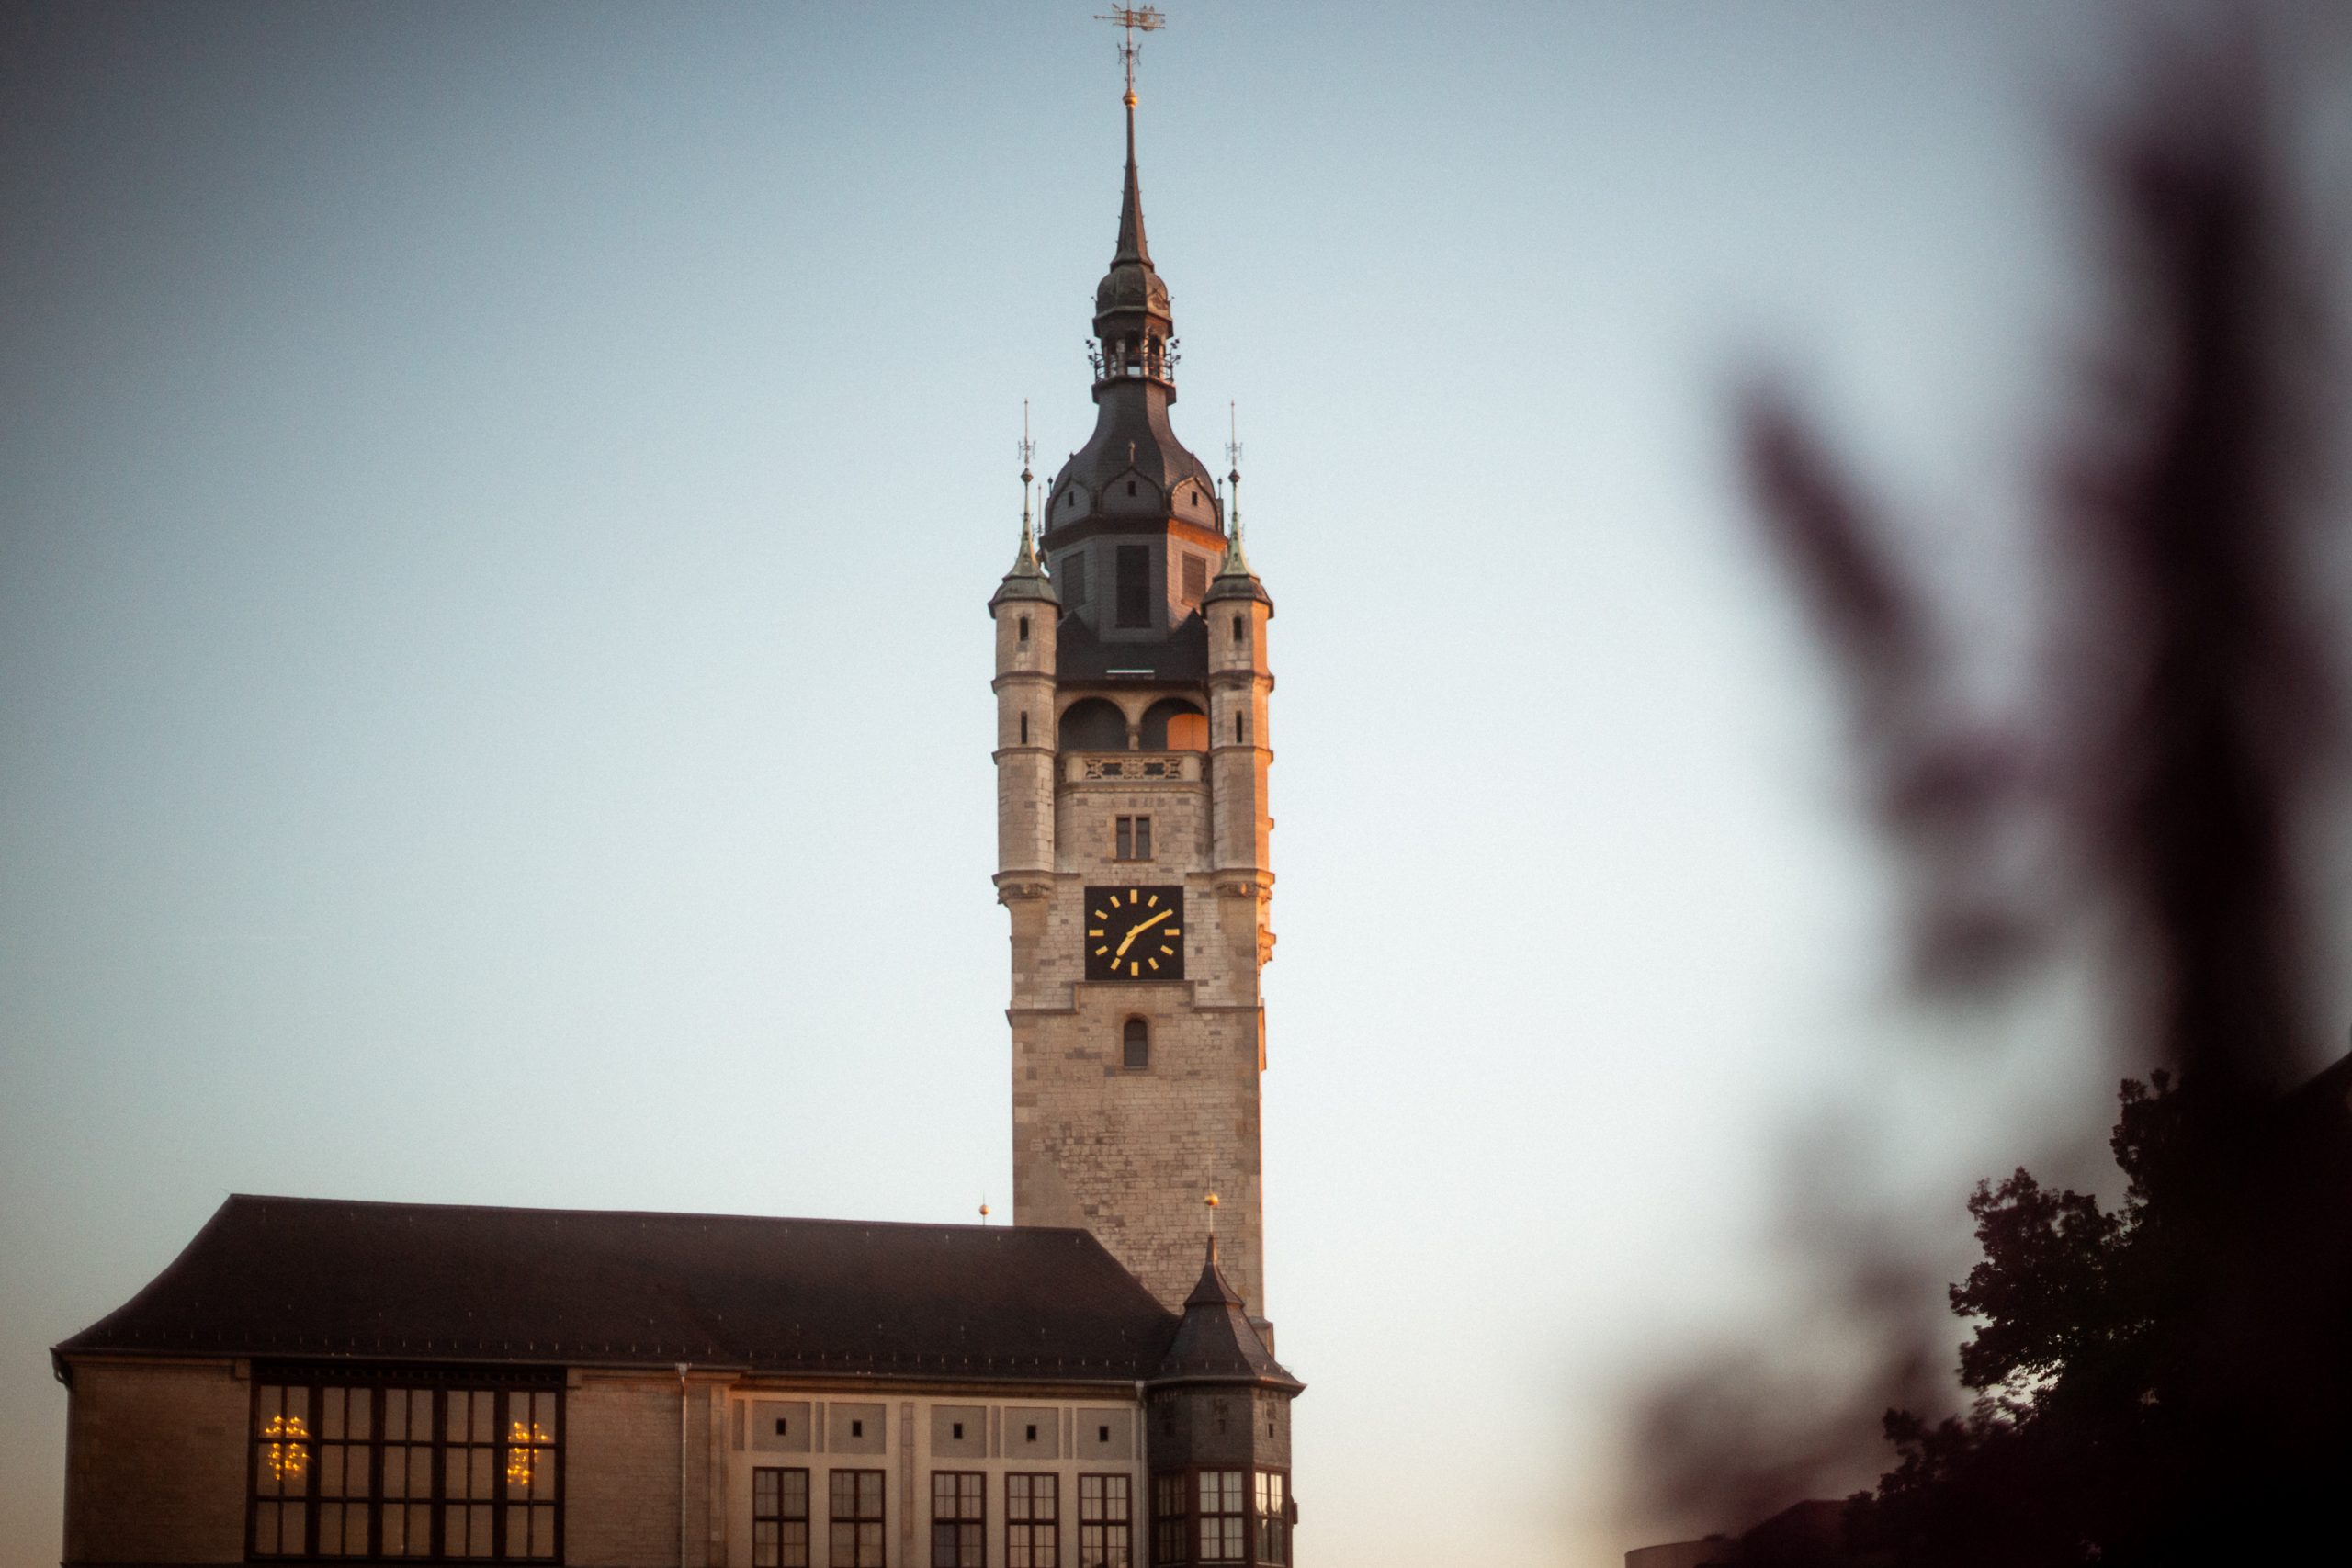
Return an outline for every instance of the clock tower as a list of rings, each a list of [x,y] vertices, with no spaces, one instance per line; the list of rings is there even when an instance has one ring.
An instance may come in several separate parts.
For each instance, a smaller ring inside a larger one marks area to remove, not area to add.
[[[1000,899],[1011,913],[1014,1223],[1087,1227],[1165,1303],[1179,1311],[1198,1277],[1205,1196],[1216,1193],[1221,1265],[1251,1317],[1263,1321],[1259,1080],[1266,1061],[1259,974],[1271,951],[1266,634],[1273,605],[1241,548],[1237,450],[1227,495],[1170,428],[1178,355],[1168,294],[1148,252],[1135,153],[1135,94],[1125,96],[1127,155],[1116,247],[1094,299],[1093,433],[1048,483],[1034,525],[1025,502],[1020,550],[989,605],[995,624]]]

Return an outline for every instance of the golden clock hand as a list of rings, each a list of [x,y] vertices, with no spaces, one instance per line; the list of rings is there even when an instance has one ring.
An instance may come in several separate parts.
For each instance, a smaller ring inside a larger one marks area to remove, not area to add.
[[[1169,919],[1175,913],[1171,910],[1164,910],[1134,927],[1121,942],[1114,954],[1114,959],[1125,954],[1128,947],[1143,931],[1162,921]]]

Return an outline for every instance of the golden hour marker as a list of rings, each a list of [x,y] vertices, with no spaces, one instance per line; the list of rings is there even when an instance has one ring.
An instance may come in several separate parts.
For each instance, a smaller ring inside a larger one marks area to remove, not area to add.
[[[1115,894],[1111,896],[1108,901],[1113,908],[1117,908],[1121,907],[1119,898]]]
[[[1093,951],[1095,955],[1100,956],[1108,953],[1108,946],[1106,945],[1099,946]]]
[[[1156,894],[1146,900],[1147,907],[1156,907],[1158,902],[1158,897]]]
[[[1091,938],[1102,938],[1105,933],[1103,930],[1095,929],[1087,931],[1086,935]]]
[[[1149,968],[1155,972],[1159,969],[1159,964],[1157,959],[1148,959],[1147,963]]]
[[[1182,932],[1180,928],[1171,927],[1168,929],[1167,934],[1171,937],[1181,936]]]
[[[1137,963],[1130,962],[1130,972],[1131,977],[1139,976],[1140,972],[1140,966]]]
[[[1092,917],[1098,919],[1107,919],[1106,915],[1102,911],[1092,911]]]
[[[1139,890],[1131,888],[1128,895],[1129,899],[1132,903],[1139,898]]]
[[[1159,948],[1159,952],[1164,954],[1172,956],[1174,952],[1173,948],[1166,944],[1161,944]]]

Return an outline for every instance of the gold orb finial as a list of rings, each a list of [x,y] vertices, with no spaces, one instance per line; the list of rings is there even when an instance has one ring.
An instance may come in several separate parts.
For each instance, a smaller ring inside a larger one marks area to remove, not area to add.
[[[1204,1201],[1206,1206],[1211,1209],[1215,1209],[1219,1206],[1219,1199],[1217,1193],[1210,1192],[1205,1197]]]
[[[1137,96],[1130,89],[1124,96],[1124,102],[1126,108],[1133,109],[1137,106],[1138,100]]]

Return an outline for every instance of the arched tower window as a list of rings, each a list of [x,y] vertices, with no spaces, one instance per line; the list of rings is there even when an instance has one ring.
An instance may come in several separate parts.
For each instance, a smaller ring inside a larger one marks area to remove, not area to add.
[[[1150,1053],[1148,1023],[1143,1018],[1132,1017],[1125,1021],[1123,1030],[1123,1066],[1127,1070],[1144,1070],[1148,1068]]]
[[[1019,715],[1019,743],[1025,745],[1029,740],[1029,716],[1025,713]]]
[[[1246,641],[1246,624],[1244,615],[1237,615],[1232,617],[1232,640],[1237,646]]]
[[[1017,617],[1017,639],[1020,644],[1026,645],[1030,639],[1030,620],[1026,615]]]
[[[1145,713],[1140,723],[1139,746],[1144,750],[1204,750],[1208,748],[1207,719],[1197,705],[1183,699],[1170,697],[1155,702]]]
[[[1060,717],[1059,744],[1064,750],[1125,750],[1127,747],[1127,728],[1125,714],[1114,704],[1101,698],[1088,698],[1072,705]]]

